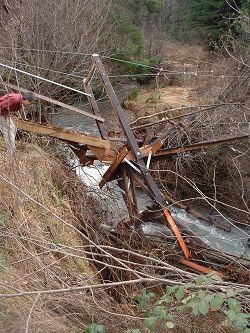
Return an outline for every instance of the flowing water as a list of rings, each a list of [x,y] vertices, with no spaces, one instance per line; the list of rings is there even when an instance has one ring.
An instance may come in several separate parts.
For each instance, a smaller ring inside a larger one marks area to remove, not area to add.
[[[203,220],[196,218],[188,213],[184,210],[174,207],[170,208],[173,217],[178,224],[191,231],[206,244],[215,249],[226,253],[250,259],[250,247],[248,243],[250,236],[250,230],[242,230],[238,227],[232,226],[230,231],[225,231],[214,226]],[[117,222],[128,218],[128,213],[123,198],[121,190],[115,182],[110,183],[100,190],[98,184],[109,166],[97,162],[94,166],[84,167],[78,166],[78,160],[70,160],[70,164],[74,167],[77,173],[95,196],[100,199],[101,203],[105,203],[109,216],[109,221],[114,227]],[[51,119],[52,123],[62,127],[78,130],[94,135],[98,135],[98,129],[94,120],[77,113],[70,112],[61,108],[58,113],[52,114]],[[98,104],[101,111],[101,115],[105,118],[108,130],[117,130],[118,126],[118,122],[113,112],[109,103],[103,101]],[[166,226],[156,223],[148,223],[146,220],[143,227],[145,233],[149,235],[170,236],[170,231]],[[137,188],[138,193],[139,207],[141,211],[152,203],[151,199],[144,193]],[[79,104],[76,106],[81,106],[86,111],[90,112],[89,108],[87,104]],[[126,91],[123,90],[118,97],[123,98]]]

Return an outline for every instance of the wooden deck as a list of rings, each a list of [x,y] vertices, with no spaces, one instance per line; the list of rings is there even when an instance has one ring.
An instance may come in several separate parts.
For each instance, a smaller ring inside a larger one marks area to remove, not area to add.
[[[23,120],[13,116],[13,120],[18,130],[22,130],[39,135],[47,136],[59,139],[67,142],[72,145],[72,149],[79,158],[83,164],[88,164],[96,159],[97,159],[103,162],[112,162],[116,154],[115,149],[115,142],[105,140],[100,137],[96,137],[82,133],[73,131],[58,127],[50,125],[43,125],[41,124]],[[90,158],[86,155],[88,151],[91,151],[92,155]]]

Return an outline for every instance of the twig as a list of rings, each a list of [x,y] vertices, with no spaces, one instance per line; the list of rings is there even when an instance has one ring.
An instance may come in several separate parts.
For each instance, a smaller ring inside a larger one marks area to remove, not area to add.
[[[94,285],[90,285],[74,287],[58,289],[41,290],[37,291],[26,291],[18,293],[12,294],[0,294],[0,299],[7,298],[11,298],[23,296],[41,295],[50,294],[57,294],[71,292],[75,292],[84,290],[97,289],[107,288],[133,284],[137,284],[149,282],[158,282],[160,281],[166,283],[178,285],[181,283],[179,282],[178,282],[166,279],[150,278],[141,278],[139,279],[131,280],[119,282],[109,283],[98,284]]]
[[[38,293],[36,298],[30,310],[27,320],[26,326],[25,333],[28,333],[30,323],[31,319],[31,316],[35,306],[40,296],[40,293]]]
[[[241,105],[242,103],[238,102],[240,103],[223,103],[211,105],[201,105],[182,107],[170,109],[165,110],[160,112],[145,116],[140,117],[133,121],[129,123],[130,126],[134,124],[140,120],[151,118],[159,115],[174,111],[190,109],[198,108],[202,108],[208,109],[223,106],[237,105]],[[184,115],[181,115],[175,118],[173,119],[187,116],[194,113],[192,112],[193,113],[188,113]],[[198,110],[199,112],[203,111],[203,109],[202,110]],[[172,118],[170,118],[166,120],[170,120]],[[197,112],[196,110],[195,113]]]

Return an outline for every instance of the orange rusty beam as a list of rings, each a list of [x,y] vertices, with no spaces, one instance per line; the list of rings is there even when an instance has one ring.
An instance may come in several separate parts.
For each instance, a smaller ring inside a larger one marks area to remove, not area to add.
[[[171,215],[170,211],[166,208],[164,208],[163,211],[166,218],[171,228],[171,229],[175,235],[180,246],[185,256],[185,258],[181,259],[180,262],[186,266],[203,273],[207,274],[213,272],[214,270],[211,269],[198,264],[190,261],[191,257],[192,257],[190,252],[176,224]],[[222,273],[215,271],[216,275],[217,274],[222,277]]]
[[[195,270],[203,273],[206,274],[213,272],[217,274],[218,276],[223,277],[223,274],[220,272],[210,268],[205,267],[196,263],[195,263],[183,258],[183,259],[180,260],[180,263]]]
[[[171,228],[171,229],[175,235],[182,250],[184,254],[186,259],[190,259],[191,257],[190,251],[189,251],[185,242],[174,220],[171,215],[170,211],[166,208],[164,208],[163,211],[166,218]]]

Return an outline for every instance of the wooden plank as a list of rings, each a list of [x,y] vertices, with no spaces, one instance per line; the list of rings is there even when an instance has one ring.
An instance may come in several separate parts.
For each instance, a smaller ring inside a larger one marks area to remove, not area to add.
[[[148,156],[151,151],[153,155],[154,154],[162,147],[163,143],[161,140],[156,140],[153,146],[149,145],[145,146],[140,148],[140,151],[143,157],[144,157]],[[127,154],[126,159],[130,160],[134,160],[135,158],[134,154],[131,151]]]
[[[92,146],[88,146],[89,150],[91,150],[92,153],[96,156],[99,161],[102,161],[105,154],[105,149],[103,148],[96,147]]]
[[[114,162],[116,155],[116,153],[114,149],[105,149],[105,153],[104,153],[102,158],[101,161],[102,162],[107,163],[105,164],[110,164],[110,165]],[[97,158],[96,155],[92,154],[93,155],[88,155],[88,157],[94,160],[98,159]],[[94,147],[93,147],[89,145],[88,146],[88,147],[91,152]]]
[[[50,98],[40,94],[33,92],[34,96],[35,96],[38,98],[54,104],[69,110],[79,113],[88,117],[91,118],[95,119],[101,122],[104,122],[105,120],[104,118],[100,117],[77,108],[67,104],[61,102]],[[30,92],[29,90],[16,86],[12,84],[7,83],[3,81],[0,81],[0,85],[14,89],[18,91],[26,93],[26,92]]]
[[[96,67],[95,63],[92,63],[89,71],[86,78],[85,77],[84,83],[86,86],[89,85],[89,84],[91,81],[96,69]]]
[[[129,186],[128,177],[126,172],[126,168],[123,168],[122,172],[123,180],[123,189],[125,193],[123,193],[125,202],[131,219],[134,221],[133,210],[133,203],[132,203],[129,191]]]
[[[72,147],[72,142],[70,148],[71,148],[75,154],[79,159],[82,165],[90,165],[94,163],[95,159],[95,158],[87,156],[86,157],[87,150],[88,152],[88,147],[86,146],[81,147],[81,146],[79,147],[78,148],[76,143],[75,146],[73,142],[74,147]]]
[[[128,177],[125,166],[122,171],[123,176],[122,180],[118,182],[120,186],[123,190],[123,197],[127,207],[129,213],[130,219],[133,224],[135,229],[140,237],[143,243],[146,244],[146,239],[142,228],[141,221],[139,221],[137,208],[134,203],[130,195]],[[130,180],[132,179],[131,177]]]
[[[219,145],[219,144],[232,143],[238,140],[249,138],[250,137],[249,133],[244,135],[224,138],[224,139],[209,141],[201,143],[195,143],[195,144],[182,147],[178,147],[174,148],[166,149],[156,152],[155,155],[156,157],[161,156],[171,155],[180,153],[202,149],[206,149]]]
[[[117,169],[122,162],[126,155],[127,155],[128,151],[127,146],[124,146],[116,157],[113,163],[112,164],[103,176],[103,178],[99,184],[100,189],[101,188],[108,182],[112,175]]]
[[[88,136],[84,134],[75,132],[65,129],[49,125],[43,125],[22,120],[16,117],[12,117],[13,120],[18,129],[41,135],[48,136],[68,141],[76,142],[81,144],[90,145],[95,147],[111,149],[115,146],[111,142],[103,139],[91,136]]]

